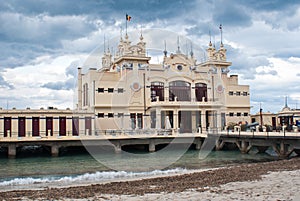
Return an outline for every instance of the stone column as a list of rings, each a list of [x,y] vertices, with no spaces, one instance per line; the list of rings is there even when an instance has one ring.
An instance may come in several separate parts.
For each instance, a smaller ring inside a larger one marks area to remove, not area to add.
[[[202,145],[202,140],[200,138],[196,138],[198,139],[194,139],[196,140],[195,144],[196,144],[195,148],[196,150],[200,150]]]
[[[82,76],[81,69],[82,68],[78,67],[78,74],[77,89],[77,107],[80,111],[82,108]]]
[[[153,139],[150,139],[149,146],[149,152],[155,152],[155,143]]]
[[[193,133],[197,133],[198,128],[197,130],[196,116],[196,111],[191,111],[191,116],[192,114],[191,118],[192,122],[192,131]]]
[[[118,154],[122,152],[121,145],[119,141],[118,143],[114,145],[114,149],[116,154]]]
[[[51,148],[51,153],[52,157],[58,157],[59,155],[59,146],[57,145],[52,145]]]
[[[222,124],[221,117],[221,113],[218,109],[216,112],[217,118],[216,116],[217,120],[217,131],[221,131],[222,130],[222,126],[221,122]]]
[[[161,129],[161,108],[156,108],[156,124],[155,128],[157,129]]]
[[[16,156],[16,144],[12,143],[14,144],[9,144],[8,147],[8,158],[15,158]]]
[[[201,110],[201,128],[203,132],[206,128],[206,119],[205,121],[206,117],[205,114],[206,116],[206,111],[205,110]]]
[[[191,86],[191,102],[196,102],[195,88],[195,83],[192,83]]]
[[[170,102],[169,101],[169,87],[167,82],[165,83],[164,84],[164,101]]]
[[[178,110],[176,109],[174,109],[173,116],[173,125],[174,129],[178,129]]]

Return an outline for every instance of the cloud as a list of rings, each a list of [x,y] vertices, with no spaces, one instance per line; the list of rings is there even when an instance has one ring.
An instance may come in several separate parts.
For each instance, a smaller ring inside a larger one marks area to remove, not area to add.
[[[59,43],[60,40],[68,38],[69,39],[76,38],[84,35],[97,28],[96,25],[85,16],[50,16],[46,14],[42,14],[35,16],[29,16],[24,14],[4,12],[5,13],[0,13],[0,34],[1,38],[7,42],[20,42],[24,43],[28,42],[33,43],[41,43],[47,47],[56,47]]]
[[[250,14],[249,11],[239,4],[231,4],[226,1],[221,1],[221,3],[217,3],[213,14],[213,20],[214,22],[223,24],[226,26],[233,26],[246,27],[251,25],[252,23],[252,19]]]
[[[120,27],[125,27],[125,13],[132,15],[132,20],[128,25],[128,32],[134,32],[137,37],[129,35],[131,40],[138,40],[141,24],[145,31],[144,35],[147,46],[154,52],[152,62],[156,61],[164,47],[164,40],[166,36],[168,53],[176,51],[176,37],[171,34],[167,35],[157,32],[152,32],[153,37],[147,37],[146,29],[161,29],[187,36],[194,44],[194,55],[198,57],[198,61],[203,61],[203,52],[209,41],[209,30],[217,46],[220,42],[220,35],[219,24],[223,23],[223,40],[227,53],[228,62],[232,60],[231,73],[240,75],[240,82],[244,84],[250,84],[251,92],[251,102],[256,103],[262,101],[274,110],[282,105],[281,95],[290,94],[295,94],[300,85],[298,69],[300,56],[299,35],[300,2],[275,0],[243,0],[239,1],[227,0],[219,0],[215,1],[205,0],[177,1],[173,2],[157,0],[142,1],[134,0],[87,1],[81,0],[75,3],[68,0],[39,1],[31,0],[11,0],[0,3],[0,92],[3,96],[0,100],[5,106],[7,97],[11,98],[11,103],[26,107],[32,105],[48,105],[47,97],[50,103],[63,106],[63,102],[69,102],[63,95],[72,91],[72,82],[76,80],[78,66],[85,68],[100,66],[104,33],[115,50],[119,37]],[[186,42],[181,40],[181,48],[183,53],[189,52]],[[95,56],[87,58],[88,53],[97,48]]]

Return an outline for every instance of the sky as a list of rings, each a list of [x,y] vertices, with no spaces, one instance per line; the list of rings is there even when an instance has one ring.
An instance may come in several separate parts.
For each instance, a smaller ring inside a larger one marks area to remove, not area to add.
[[[222,24],[224,46],[227,50],[227,60],[232,62],[230,69],[230,74],[238,74],[240,84],[250,85],[250,90],[252,113],[258,112],[261,104],[263,111],[277,112],[281,110],[284,105],[284,98],[288,96],[288,104],[290,108],[300,108],[300,1],[260,0],[191,0],[187,1],[151,0],[80,0],[76,1],[68,0],[12,0],[0,2],[0,107],[21,109],[46,107],[51,106],[63,109],[68,108],[74,108],[74,91],[76,86],[77,72],[77,67],[84,64],[86,60],[93,50],[103,44],[104,34],[107,39],[119,37],[121,26],[124,32],[126,12],[132,17],[127,32],[136,32],[141,29],[159,29],[177,33],[187,38],[205,50],[209,42],[210,34],[217,47],[220,41],[219,25]],[[163,44],[158,34],[157,39],[151,42],[159,42],[164,49]]]

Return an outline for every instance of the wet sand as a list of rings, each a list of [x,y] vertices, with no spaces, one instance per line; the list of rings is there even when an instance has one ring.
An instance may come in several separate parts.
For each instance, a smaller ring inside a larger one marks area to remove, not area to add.
[[[5,200],[72,200],[76,199],[81,200],[187,200],[250,200],[280,200],[281,198],[274,197],[275,192],[279,192],[278,197],[283,196],[284,200],[293,200],[293,197],[297,197],[298,190],[300,186],[300,158],[293,158],[293,159],[259,163],[247,164],[236,166],[186,174],[173,176],[152,178],[129,181],[124,181],[101,184],[96,184],[85,186],[80,186],[65,188],[50,188],[43,190],[24,190],[18,191],[0,192],[0,199]]]

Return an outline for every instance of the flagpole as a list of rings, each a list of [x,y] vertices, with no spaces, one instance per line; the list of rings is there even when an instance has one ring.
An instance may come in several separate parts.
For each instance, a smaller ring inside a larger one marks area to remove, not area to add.
[[[221,37],[221,45],[223,45],[223,41],[222,43],[223,39],[222,34],[222,24],[220,24],[219,29],[220,29]]]
[[[127,35],[127,23],[128,19],[127,18],[128,14],[126,12],[126,37]]]

